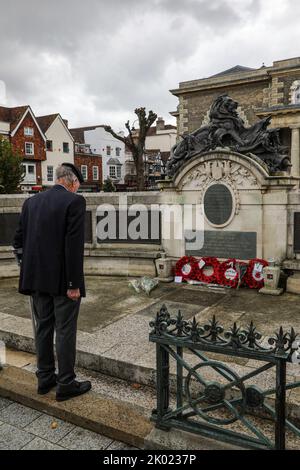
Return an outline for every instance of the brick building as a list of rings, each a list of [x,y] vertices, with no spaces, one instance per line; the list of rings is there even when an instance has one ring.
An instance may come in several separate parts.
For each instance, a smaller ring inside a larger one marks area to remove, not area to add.
[[[90,144],[85,143],[84,130],[86,128],[79,128],[75,129],[69,129],[72,135],[75,143],[74,158],[74,164],[80,169],[85,181],[81,186],[81,190],[87,192],[95,192],[100,190],[102,186],[103,176],[102,159],[102,155],[94,151]]]
[[[226,93],[239,103],[238,111],[247,126],[254,124],[258,119],[269,115],[272,117],[271,127],[280,129],[282,143],[289,148],[292,165],[291,171],[293,176],[300,176],[300,152],[299,148],[300,110],[300,57],[272,62],[272,66],[263,66],[257,69],[253,69],[241,66],[237,66],[207,78],[183,82],[179,84],[179,88],[170,90],[172,94],[178,97],[179,103],[177,110],[171,113],[177,120],[178,139],[181,134],[191,132],[208,123],[210,106],[215,98],[222,94]]]
[[[41,187],[42,183],[42,163],[46,158],[46,138],[39,125],[29,105],[25,106],[10,108],[0,106],[0,136],[9,140],[14,150],[20,154],[23,158],[23,163],[25,171],[25,176],[22,184],[21,189],[25,191],[30,191],[35,186]]]
[[[89,147],[91,154],[101,156],[102,158],[102,183],[108,178],[113,181],[114,185],[117,187],[123,186],[124,182],[125,147],[124,143],[114,138],[110,133],[106,132],[103,125],[96,125],[87,127],[75,128],[70,130],[76,142]],[[123,132],[118,133],[123,136]]]

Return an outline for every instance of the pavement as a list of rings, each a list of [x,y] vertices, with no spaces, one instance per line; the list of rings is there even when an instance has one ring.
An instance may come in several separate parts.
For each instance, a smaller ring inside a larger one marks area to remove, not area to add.
[[[300,304],[298,295],[285,293],[279,297],[265,296],[254,290],[242,289],[235,291],[228,289],[213,289],[185,284],[161,284],[149,295],[136,293],[130,285],[130,279],[119,277],[87,277],[87,298],[83,299],[78,326],[77,355],[77,367],[82,368],[83,374],[99,374],[106,378],[102,384],[98,377],[96,381],[96,391],[103,395],[104,386],[106,400],[109,395],[129,407],[140,402],[139,416],[148,419],[155,404],[155,395],[153,391],[156,381],[156,368],[155,345],[149,342],[149,323],[164,303],[175,316],[180,309],[186,319],[194,317],[204,325],[214,314],[225,328],[231,326],[235,321],[245,327],[252,320],[264,337],[271,335],[282,326],[287,331],[293,326],[296,331],[300,332]],[[34,352],[34,345],[28,298],[17,293],[17,279],[0,280],[0,339],[9,347],[29,354]],[[234,371],[241,375],[251,372],[257,367],[257,361],[233,357],[222,357]],[[147,428],[147,422],[143,421],[143,431],[140,435],[143,445],[158,446],[171,445],[165,436],[165,444],[155,435],[156,430]],[[288,390],[288,416],[300,420],[300,389]],[[5,350],[8,356],[15,357],[13,367],[17,367],[33,373],[35,366],[32,356],[22,358],[13,350]],[[247,383],[254,383],[262,389],[271,388],[275,385],[275,375],[272,369],[251,379]],[[300,369],[298,364],[288,364],[287,378],[288,382],[300,381]],[[141,441],[123,438],[114,437],[137,447],[142,446]],[[120,380],[127,385],[113,388],[111,382],[105,382],[108,378],[112,381]],[[198,362],[194,356],[187,355],[192,366]],[[175,364],[171,362],[171,373],[175,373]],[[37,403],[29,405],[36,407]],[[149,392],[143,393],[144,388]]]
[[[45,413],[41,412],[5,398],[0,397],[0,450],[109,450],[132,450],[133,448],[123,443],[75,425]]]
[[[82,303],[78,325],[77,348],[77,366],[146,385],[155,386],[156,354],[155,345],[149,342],[149,323],[164,303],[172,314],[176,315],[179,309],[187,320],[195,316],[199,324],[204,324],[215,315],[222,325],[226,328],[236,323],[245,327],[252,320],[263,336],[271,335],[282,326],[287,331],[293,326],[296,331],[300,332],[300,303],[298,295],[286,293],[279,297],[265,296],[255,290],[241,289],[237,291],[229,289],[214,289],[186,284],[162,283],[148,296],[144,294],[137,294],[129,284],[130,279],[113,277],[87,277],[87,296]],[[1,280],[0,289],[0,339],[9,347],[27,352],[35,352],[28,297],[17,294],[17,279]],[[254,360],[232,357],[221,357],[226,361],[239,373],[243,371],[251,371],[257,365]],[[288,364],[288,380],[293,382],[300,380],[300,366],[296,364]],[[265,373],[263,377],[259,377],[259,385],[272,385],[271,373]],[[300,402],[300,394],[296,390],[290,393]],[[176,368],[171,363],[171,371]],[[192,362],[198,359],[190,357]]]
[[[37,383],[35,375],[36,366],[35,355],[18,351],[8,351],[6,364],[0,372],[0,448],[9,449],[21,449],[29,447],[31,449],[54,449],[53,444],[60,448],[106,450],[158,449],[197,450],[233,450],[237,446],[216,441],[212,439],[173,429],[168,432],[156,429],[150,420],[151,412],[156,402],[156,393],[154,388],[135,383],[126,382],[122,380],[82,369],[77,369],[77,379],[82,380],[91,380],[93,390],[86,394],[64,402],[56,402],[54,390],[43,396],[36,394]],[[81,435],[81,445],[76,444]],[[7,425],[2,427],[2,423]]]

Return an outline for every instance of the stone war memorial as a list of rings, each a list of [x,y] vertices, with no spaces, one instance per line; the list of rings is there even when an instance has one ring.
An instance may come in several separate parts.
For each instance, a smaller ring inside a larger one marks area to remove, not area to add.
[[[164,177],[155,191],[83,194],[87,204],[85,231],[85,266],[87,297],[83,299],[78,323],[77,364],[79,376],[93,381],[93,392],[63,407],[55,404],[53,392],[42,398],[35,393],[35,346],[29,302],[17,293],[19,271],[12,254],[11,242],[22,205],[28,195],[0,195],[0,337],[4,367],[0,373],[0,399],[12,399],[37,410],[45,410],[50,414],[140,449],[184,450],[257,448],[262,449],[298,449],[300,441],[300,336],[300,136],[300,58],[274,62],[272,66],[255,69],[237,66],[212,77],[180,83],[179,88],[171,91],[180,101],[177,110],[171,113],[177,119],[178,139],[171,152]],[[154,290],[147,289],[148,282],[153,281]]]

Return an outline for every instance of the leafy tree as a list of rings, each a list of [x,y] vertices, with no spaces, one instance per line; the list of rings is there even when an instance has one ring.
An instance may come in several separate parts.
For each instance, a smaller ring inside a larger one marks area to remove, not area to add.
[[[104,182],[102,188],[104,192],[112,192],[116,191],[115,185],[111,179],[107,178]]]
[[[109,126],[104,127],[106,131],[110,133],[113,137],[122,142],[129,148],[132,153],[136,169],[137,181],[137,189],[142,191],[145,187],[144,162],[143,160],[145,144],[145,140],[149,129],[154,122],[157,118],[157,114],[150,110],[147,117],[145,108],[142,107],[135,109],[135,114],[137,115],[139,123],[139,129],[138,133],[135,133],[133,127],[131,127],[129,121],[125,122],[125,126],[128,132],[128,135],[124,137],[119,135]]]
[[[24,178],[24,169],[22,165],[22,157],[18,153],[14,152],[11,144],[6,140],[0,138],[0,193],[5,194],[10,194],[15,193],[19,191],[19,187]]]

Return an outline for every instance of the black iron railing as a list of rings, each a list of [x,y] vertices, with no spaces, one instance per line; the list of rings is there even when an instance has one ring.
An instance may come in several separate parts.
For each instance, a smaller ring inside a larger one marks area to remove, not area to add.
[[[263,338],[252,323],[246,328],[238,327],[236,322],[226,333],[214,316],[207,325],[200,326],[195,319],[186,322],[179,311],[176,319],[171,317],[166,307],[162,306],[155,319],[151,324],[150,341],[155,342],[157,350],[157,407],[152,414],[152,418],[158,428],[168,430],[173,427],[200,434],[244,447],[285,450],[286,428],[300,437],[300,429],[286,417],[286,391],[300,386],[300,382],[286,383],[286,362],[300,363],[298,336],[292,327],[291,332],[284,332],[282,326],[273,337]],[[231,363],[227,363],[208,357],[204,352],[212,356],[224,355],[255,360],[255,367],[246,371],[240,367],[241,372]],[[274,385],[264,390],[255,383],[258,376],[273,368]],[[170,391],[170,358],[175,359],[176,395],[176,402],[172,403]],[[266,433],[259,424],[261,420],[252,417],[263,414],[272,419],[274,434]],[[275,405],[269,398],[275,395]],[[246,432],[240,432],[241,425]]]

